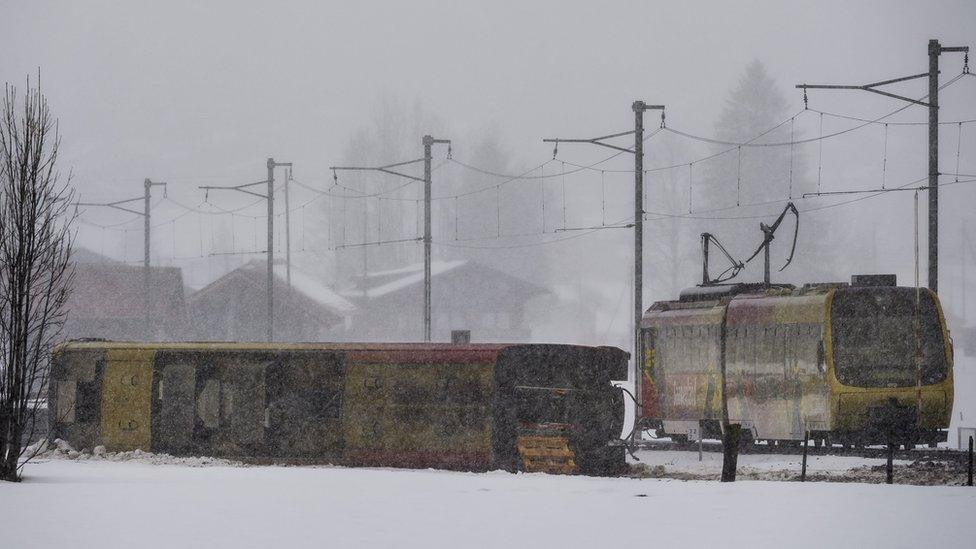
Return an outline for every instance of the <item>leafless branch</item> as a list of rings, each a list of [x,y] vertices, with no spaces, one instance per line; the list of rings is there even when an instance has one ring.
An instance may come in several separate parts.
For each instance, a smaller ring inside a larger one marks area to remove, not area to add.
[[[60,138],[57,122],[52,116],[39,85],[32,88],[28,79],[26,96],[19,101],[15,87],[6,84],[0,112],[0,480],[18,480],[22,467],[33,455],[24,455],[24,443],[33,437],[38,409],[45,401],[49,379],[51,350],[63,327],[66,313],[65,308],[74,275],[70,259],[74,235],[70,230],[75,217],[71,208],[72,194],[68,177],[62,182],[57,166]]]

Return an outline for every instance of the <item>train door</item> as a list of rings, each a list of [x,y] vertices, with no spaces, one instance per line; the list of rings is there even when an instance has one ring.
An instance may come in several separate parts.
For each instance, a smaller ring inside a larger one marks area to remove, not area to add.
[[[344,365],[340,353],[328,351],[296,351],[287,353],[279,353],[277,358],[268,365],[266,372],[266,406],[265,421],[267,450],[271,456],[309,460],[331,460],[342,456],[342,414],[344,375]]]
[[[157,365],[153,410],[153,451],[175,454],[192,453],[195,409],[196,366],[185,359],[168,363],[161,359]]]
[[[272,353],[241,351],[203,351],[193,358],[196,365],[195,394],[195,413],[193,435],[193,444],[197,452],[228,456],[255,456],[265,454],[265,425],[266,393],[265,389],[266,369],[273,359]]]
[[[106,353],[106,361],[103,375],[101,409],[101,439],[109,450],[118,451],[140,449],[150,451],[151,431],[151,400],[152,366],[155,351],[139,349],[109,349]]]

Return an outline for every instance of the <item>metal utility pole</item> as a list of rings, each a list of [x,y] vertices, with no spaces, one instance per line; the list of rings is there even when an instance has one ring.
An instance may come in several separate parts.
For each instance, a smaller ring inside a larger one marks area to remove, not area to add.
[[[432,295],[431,280],[432,276],[431,269],[432,258],[431,251],[431,178],[432,145],[436,143],[450,144],[450,140],[436,139],[427,134],[423,137],[424,153],[424,234],[423,238],[424,246],[424,342],[431,342],[431,319]]]
[[[273,272],[274,250],[273,230],[274,224],[274,175],[275,161],[271,158],[267,158],[267,255],[267,310],[266,315],[267,337],[268,343],[273,342],[274,324],[274,277]]]
[[[144,317],[143,334],[144,340],[149,341],[152,333],[151,324],[151,292],[150,257],[151,235],[151,187],[156,186],[165,186],[166,182],[153,182],[148,177],[144,181],[144,196],[106,203],[75,202],[75,206],[108,207],[142,216],[144,220],[144,259],[143,266],[144,298]],[[144,208],[142,212],[123,205],[143,200]]]
[[[644,212],[643,197],[643,170],[644,112],[650,110],[662,110],[662,128],[664,123],[664,105],[649,105],[642,101],[635,101],[632,105],[635,123],[635,130],[588,139],[573,139],[551,138],[543,139],[543,142],[552,142],[557,148],[559,143],[589,143],[624,152],[633,153],[635,158],[634,217],[633,314],[633,368],[635,396],[639,407],[642,399],[641,382],[641,367],[643,363],[643,348],[640,324],[643,314],[643,216]],[[623,136],[634,134],[634,148],[630,149],[606,143],[605,140]]]
[[[289,189],[289,185],[292,176],[290,166],[286,172],[286,178],[284,186],[285,210],[285,223],[286,227],[285,234],[286,256],[286,278],[289,291],[291,288],[291,257],[290,234],[290,212]]]
[[[431,263],[432,259],[431,248],[431,179],[432,145],[437,144],[449,144],[448,157],[450,157],[450,147],[451,141],[447,139],[437,139],[429,135],[424,135],[422,139],[424,150],[423,158],[374,167],[342,166],[334,166],[330,167],[334,174],[338,170],[363,171],[376,171],[417,181],[424,182],[424,234],[422,238],[424,245],[424,283],[423,308],[424,342],[431,342],[431,277]],[[393,169],[399,167],[424,162],[424,174],[423,178],[418,177],[400,172]],[[389,242],[402,242],[402,240]],[[379,244],[383,242],[375,242]]]
[[[152,287],[150,269],[151,225],[151,214],[150,210],[151,188],[154,186],[166,186],[165,182],[152,182],[148,177],[144,181],[144,262],[143,266],[144,290],[145,297],[144,316],[145,335],[146,340],[150,340],[152,332],[150,315],[151,305],[151,293]]]
[[[969,46],[951,47],[942,47],[938,40],[933,39],[928,41],[929,70],[924,73],[861,85],[818,85],[800,84],[795,87],[801,89],[849,89],[866,91],[927,107],[929,116],[928,131],[928,196],[929,200],[928,219],[928,287],[934,292],[938,292],[938,184],[939,170],[938,166],[939,84],[939,56],[944,52],[962,52],[968,54]],[[929,85],[928,101],[921,101],[876,89],[881,86],[927,77]]]
[[[641,403],[642,395],[641,385],[642,381],[643,349],[641,333],[641,321],[643,314],[643,217],[644,211],[643,196],[644,192],[643,183],[643,143],[644,131],[643,118],[647,105],[642,101],[635,101],[632,105],[635,118],[635,141],[634,152],[635,156],[634,227],[634,338],[634,355],[635,367],[634,387],[637,403]]]
[[[212,190],[233,190],[261,198],[267,200],[267,270],[266,289],[267,297],[266,326],[267,342],[274,342],[274,276],[273,272],[274,254],[274,168],[279,167],[291,167],[292,163],[275,162],[274,158],[267,158],[267,180],[233,186],[200,186],[199,188],[207,191]],[[249,190],[247,188],[267,184],[267,193],[263,194]]]

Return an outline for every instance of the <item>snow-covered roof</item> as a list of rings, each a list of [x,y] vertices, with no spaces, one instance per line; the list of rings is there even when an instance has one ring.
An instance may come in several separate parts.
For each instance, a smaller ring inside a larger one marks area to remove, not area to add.
[[[365,293],[366,297],[371,299],[389,294],[423,281],[424,277],[424,270],[422,262],[393,270],[372,272],[366,274],[366,279],[373,277],[388,276],[401,274],[404,276],[368,289]],[[435,277],[464,265],[467,260],[454,260],[452,261],[432,261],[431,266],[431,276]],[[363,295],[362,289],[349,290],[346,295]]]
[[[355,311],[356,306],[334,291],[315,277],[298,270],[293,267],[291,273],[291,281],[292,289],[301,293],[318,303],[331,309],[341,315],[348,315]],[[275,264],[272,270],[278,279],[283,282],[287,280],[287,266],[283,264]]]

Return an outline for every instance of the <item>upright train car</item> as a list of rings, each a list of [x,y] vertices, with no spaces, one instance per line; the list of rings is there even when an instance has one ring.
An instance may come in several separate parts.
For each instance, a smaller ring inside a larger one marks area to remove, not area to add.
[[[82,449],[104,444],[109,450],[141,450],[179,455],[211,455],[251,459],[341,463],[346,465],[437,467],[470,470],[500,469],[598,474],[614,472],[625,464],[622,448],[609,444],[620,436],[624,402],[610,380],[625,377],[627,353],[615,348],[551,345],[134,343],[90,341],[65,343],[56,349],[50,392],[52,434]]]
[[[678,301],[654,303],[643,319],[645,350],[642,423],[680,441],[690,436],[719,437],[725,408],[730,423],[739,423],[754,440],[801,441],[808,435],[818,443],[864,444],[894,442],[907,444],[943,442],[952,407],[952,347],[937,295],[925,289],[897,287],[887,278],[855,277],[852,284],[816,284],[801,288],[742,284],[702,287],[684,291]]]

